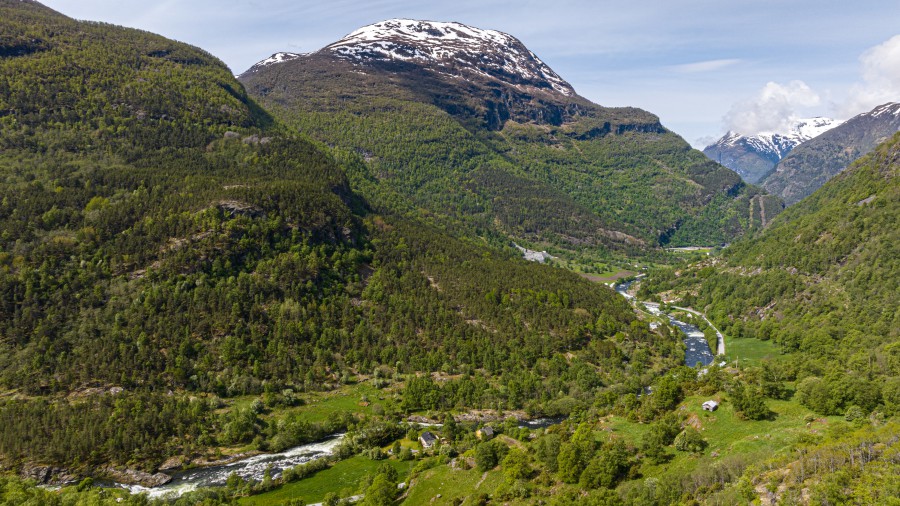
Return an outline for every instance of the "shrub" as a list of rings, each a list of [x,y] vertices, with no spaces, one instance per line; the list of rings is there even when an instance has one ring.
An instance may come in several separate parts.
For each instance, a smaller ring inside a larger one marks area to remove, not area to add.
[[[701,452],[706,448],[707,444],[698,431],[692,427],[686,427],[682,432],[677,435],[674,441],[674,445],[677,450],[687,452],[692,452],[696,453]]]

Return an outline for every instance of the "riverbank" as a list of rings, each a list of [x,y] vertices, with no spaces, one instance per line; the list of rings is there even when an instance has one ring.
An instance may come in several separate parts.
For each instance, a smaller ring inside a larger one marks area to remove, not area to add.
[[[332,455],[333,451],[343,440],[345,434],[335,434],[325,440],[298,446],[279,453],[260,453],[238,460],[233,460],[227,463],[194,468],[172,474],[171,480],[164,484],[150,487],[113,481],[105,482],[100,480],[99,484],[111,488],[120,488],[128,490],[134,494],[143,493],[151,497],[177,497],[200,488],[225,486],[230,476],[235,475],[246,481],[261,481],[267,473],[273,478],[277,478],[287,469]]]

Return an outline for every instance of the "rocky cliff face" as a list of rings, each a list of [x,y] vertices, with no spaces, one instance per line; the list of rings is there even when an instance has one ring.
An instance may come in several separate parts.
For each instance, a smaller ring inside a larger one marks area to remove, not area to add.
[[[76,483],[81,479],[80,475],[68,469],[56,466],[32,464],[24,464],[19,473],[22,478],[35,481],[36,483],[46,485],[66,485]]]
[[[166,474],[159,472],[154,474],[132,469],[125,469],[115,468],[111,466],[101,470],[104,475],[117,482],[125,484],[138,485],[145,487],[154,487],[164,485],[172,481],[172,477]]]
[[[38,484],[59,486],[68,485],[79,482],[84,476],[80,473],[60,466],[26,463],[21,467],[19,474],[23,479],[33,480]],[[131,485],[139,485],[145,487],[154,487],[163,485],[172,481],[172,477],[162,472],[152,473],[131,469],[108,466],[98,470],[98,475],[120,483]]]

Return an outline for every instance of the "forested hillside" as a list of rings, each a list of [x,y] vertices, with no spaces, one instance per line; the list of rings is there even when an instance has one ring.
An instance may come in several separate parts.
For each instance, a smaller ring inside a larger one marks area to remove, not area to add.
[[[659,123],[657,116],[635,108],[604,108],[579,97],[543,90],[523,90],[492,82],[449,78],[426,63],[399,63],[365,59],[349,62],[330,54],[328,49],[273,64],[257,65],[239,77],[251,93],[283,120],[322,142],[355,152],[369,169],[369,185],[359,187],[370,200],[394,209],[420,209],[451,225],[462,223],[470,234],[485,235],[491,232],[536,244],[547,243],[571,250],[589,248],[637,254],[660,245],[710,244],[727,242],[773,217],[782,209],[779,199],[761,196],[757,188],[745,185],[737,174],[709,160]]]
[[[454,377],[440,396],[408,397],[406,409],[499,407],[565,414],[588,405],[598,391],[639,388],[653,370],[664,370],[682,361],[682,348],[672,334],[651,331],[615,293],[562,270],[532,264],[487,248],[454,239],[414,217],[378,216],[352,191],[338,160],[258,108],[221,62],[200,50],[141,31],[71,20],[34,2],[0,2],[0,98],[0,195],[0,451],[0,464],[15,471],[34,463],[64,466],[77,477],[109,464],[154,470],[170,456],[198,457],[223,451],[281,449],[357,424],[349,414],[311,425],[287,423],[278,412],[265,417],[231,400],[237,396],[266,396],[266,410],[296,406],[310,393],[333,390],[377,374],[403,383],[417,374],[437,372]],[[640,378],[628,358],[640,356]]]
[[[758,237],[729,246],[722,261],[712,261],[681,272],[661,273],[642,289],[647,293],[669,290],[684,303],[707,310],[729,335],[774,341],[784,352],[793,353],[800,401],[821,414],[841,414],[855,405],[866,413],[882,408],[887,414],[897,414],[900,407],[900,345],[900,257],[897,253],[900,212],[900,136],[895,136],[811,195],[779,216],[771,226]]]
[[[365,505],[422,504],[643,505],[770,502],[881,504],[897,498],[898,335],[897,175],[900,135],[772,222],[769,228],[696,265],[662,269],[642,280],[641,297],[660,297],[705,311],[747,355],[697,369],[685,366],[685,344],[670,320],[561,268],[528,263],[507,250],[509,236],[602,254],[663,257],[658,245],[725,240],[766,224],[782,205],[696,153],[643,110],[599,108],[574,95],[564,108],[553,93],[566,83],[532,81],[534,98],[440,94],[441,81],[414,88],[378,72],[347,75],[326,61],[279,77],[263,73],[245,79],[272,110],[260,108],[220,60],[196,48],[141,31],[70,19],[34,2],[0,0],[0,471],[0,504],[335,504],[354,495]],[[109,480],[157,486],[179,470],[251,460],[331,437],[335,444],[319,458],[247,479],[230,472],[223,486],[159,500],[111,487]],[[59,491],[36,487],[40,483],[68,484]]]
[[[767,363],[754,381],[767,397],[787,399],[816,414],[804,416],[808,431],[773,456],[742,471],[723,492],[763,498],[772,503],[833,504],[893,504],[900,495],[894,479],[898,471],[896,456],[896,418],[900,413],[900,308],[900,256],[897,252],[900,199],[900,133],[826,183],[822,188],[782,213],[769,228],[756,236],[726,248],[722,258],[703,261],[687,268],[655,271],[642,285],[640,297],[656,297],[704,310],[731,339],[728,345],[744,351],[729,354],[749,362],[758,350],[769,349]],[[780,381],[785,388],[772,388]]]

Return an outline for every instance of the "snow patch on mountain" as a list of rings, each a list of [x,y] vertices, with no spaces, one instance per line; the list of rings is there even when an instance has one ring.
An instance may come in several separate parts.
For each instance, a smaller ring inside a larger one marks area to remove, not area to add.
[[[340,57],[358,62],[369,60],[394,60],[423,63],[426,69],[459,77],[459,72],[468,72],[502,81],[510,85],[549,88],[567,96],[576,94],[571,86],[513,36],[494,30],[485,30],[454,22],[440,22],[405,19],[391,19],[360,28],[321,50],[331,52]]]
[[[744,136],[732,131],[727,132],[722,138],[706,149],[718,147],[720,148],[733,147],[743,144],[762,154],[772,156],[780,160],[795,147],[800,144],[840,125],[843,121],[828,118],[816,117],[817,118],[801,119],[796,121],[787,132],[761,132],[752,136]]]
[[[292,60],[305,56],[306,56],[306,53],[277,52],[269,57],[254,64],[247,72],[251,72],[267,66]]]
[[[859,116],[869,115],[877,118],[883,116],[892,115],[896,117],[900,117],[900,103],[889,103],[878,107],[868,113],[865,113]]]

